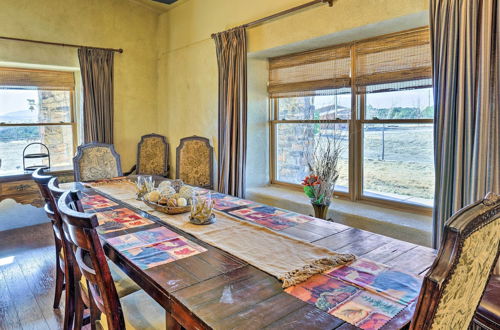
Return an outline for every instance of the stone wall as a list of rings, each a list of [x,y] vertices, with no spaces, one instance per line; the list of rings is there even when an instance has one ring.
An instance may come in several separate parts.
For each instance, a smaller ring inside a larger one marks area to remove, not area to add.
[[[40,128],[41,132],[41,142],[48,147],[51,155],[51,160],[52,166],[65,166],[70,165],[73,154],[72,127],[66,125],[64,126],[45,126]],[[39,90],[39,122],[71,122],[71,94],[67,91],[55,91]]]

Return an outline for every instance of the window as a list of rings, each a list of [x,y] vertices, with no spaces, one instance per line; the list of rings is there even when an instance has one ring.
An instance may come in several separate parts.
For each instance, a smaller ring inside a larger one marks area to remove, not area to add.
[[[339,139],[342,150],[339,165],[339,177],[336,187],[339,191],[348,192],[349,122],[351,108],[350,92],[345,94],[318,96],[291,97],[276,99],[277,116],[280,120],[275,121],[276,153],[276,180],[280,182],[295,183],[300,182],[309,174],[306,149],[308,145],[315,140],[319,139],[320,143],[327,139]]]
[[[9,175],[23,173],[23,150],[29,143],[38,142],[45,144],[50,152],[52,169],[67,169],[71,167],[76,140],[76,130],[73,107],[74,77],[72,72],[66,72],[0,68],[0,175]],[[44,152],[39,145],[34,145],[27,149],[27,153],[37,153]],[[41,164],[41,159],[26,159],[26,166]]]
[[[425,210],[432,206],[434,191],[433,140],[433,123],[434,113],[430,63],[429,29],[422,28],[343,45],[270,59],[269,93],[272,111],[271,126],[272,173],[271,182],[298,185],[308,173],[306,147],[310,141],[332,138],[340,139],[342,147],[339,178],[335,191],[354,200],[382,201],[386,204],[397,203],[415,204],[415,209]]]

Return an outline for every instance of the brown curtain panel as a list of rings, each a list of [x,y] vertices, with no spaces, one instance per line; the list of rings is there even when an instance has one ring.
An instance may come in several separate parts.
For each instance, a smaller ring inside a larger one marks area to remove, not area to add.
[[[213,36],[216,46],[219,82],[218,105],[219,144],[218,149],[218,191],[243,198],[245,193],[245,177],[247,138],[247,63],[246,28],[236,28],[231,30],[222,32]]]
[[[431,39],[433,62],[433,76],[435,111],[435,158],[436,180],[434,219],[434,246],[439,247],[445,221],[455,212],[465,206],[482,198],[489,191],[500,192],[500,116],[499,112],[500,82],[499,60],[500,44],[500,8],[497,0],[466,1],[446,0],[430,0]]]
[[[113,94],[113,72],[114,52],[106,50],[82,47],[78,49],[78,54],[82,79],[83,91],[84,138],[84,143],[97,142],[113,144],[113,113],[114,109]]]

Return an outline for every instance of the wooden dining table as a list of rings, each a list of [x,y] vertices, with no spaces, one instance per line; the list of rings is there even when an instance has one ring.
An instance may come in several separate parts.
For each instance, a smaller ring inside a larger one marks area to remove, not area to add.
[[[148,213],[98,191],[101,195],[147,219],[154,221],[153,227],[165,227],[204,247],[208,251],[193,256],[147,269],[140,268],[104,240],[120,235],[120,231],[103,234],[103,246],[107,257],[119,267],[147,293],[164,308],[167,314],[167,328],[175,328],[181,326],[187,329],[355,329],[358,328],[317,308],[285,292],[280,281],[273,276],[222,250],[210,245]],[[425,273],[430,267],[436,256],[436,250],[329,221],[315,219],[309,222],[296,225],[281,231],[288,235],[340,253],[350,253],[417,275]],[[409,323],[413,314],[416,302],[413,302],[389,322],[384,329],[400,329]],[[96,193],[92,188],[76,183],[74,187],[86,193]],[[229,299],[222,299],[222,295],[229,295]]]

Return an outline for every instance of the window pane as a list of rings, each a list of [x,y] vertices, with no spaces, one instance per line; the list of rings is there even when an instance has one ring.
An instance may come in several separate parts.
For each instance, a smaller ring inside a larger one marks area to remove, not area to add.
[[[319,138],[322,143],[326,143],[327,139],[331,139],[336,136],[341,139],[341,144],[343,148],[339,165],[339,170],[340,174],[336,186],[336,190],[341,191],[347,191],[348,187],[348,146],[349,128],[348,124],[277,124],[276,129],[276,178],[278,181],[296,184],[300,184],[303,179],[309,174],[307,163],[307,144]]]
[[[46,144],[50,151],[51,157],[52,168],[70,168],[72,163],[73,149],[73,142],[72,129],[70,125],[58,126],[32,126],[0,127],[0,175],[17,174],[23,172],[23,162],[22,158],[23,150],[29,143],[36,142],[40,142]],[[34,153],[45,152],[40,146],[35,145],[27,149],[27,153]],[[26,161],[26,166],[41,164],[39,163],[47,160],[35,159],[30,159]]]
[[[420,89],[414,89],[394,91],[373,93],[366,93],[366,119],[374,119],[375,117],[379,119],[433,119],[434,115],[433,95],[432,88],[424,88]]]
[[[350,94],[340,94],[338,95],[323,95],[282,98],[278,99],[278,120],[330,120],[341,119],[346,120],[351,118],[351,98]]]
[[[7,123],[50,123],[71,122],[71,91],[57,91],[30,89],[23,89],[0,89],[0,122]]]
[[[363,181],[364,195],[388,198],[406,202],[422,204],[432,206],[434,191],[433,137],[433,124],[365,124],[363,129],[364,147]]]

